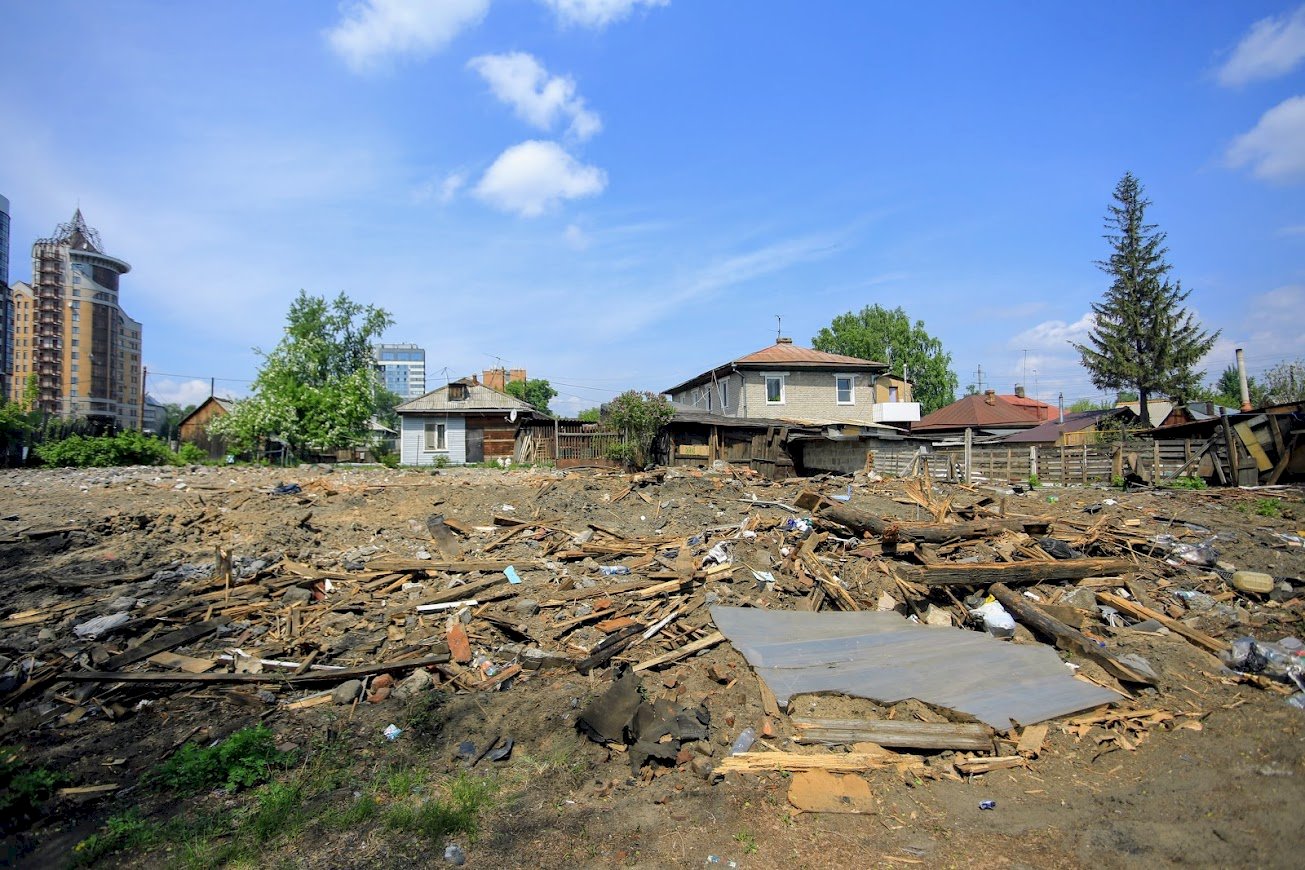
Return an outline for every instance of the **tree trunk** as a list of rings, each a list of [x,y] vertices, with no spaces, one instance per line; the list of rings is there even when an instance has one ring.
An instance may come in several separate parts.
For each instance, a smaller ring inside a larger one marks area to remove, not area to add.
[[[1148,405],[1149,391],[1145,388],[1139,387],[1139,415],[1141,419],[1141,425],[1145,428],[1151,428],[1152,424],[1150,420]]]

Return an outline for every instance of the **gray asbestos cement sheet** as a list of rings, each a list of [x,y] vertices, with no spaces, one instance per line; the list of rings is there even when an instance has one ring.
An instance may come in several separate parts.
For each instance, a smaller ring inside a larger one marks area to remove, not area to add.
[[[718,628],[743,655],[771,689],[782,707],[795,694],[835,692],[889,704],[910,698],[969,714],[1000,731],[1016,723],[1027,725],[1119,700],[1119,694],[1075,678],[1051,647],[1002,641],[972,630],[914,624],[894,612],[803,612],[716,606],[710,612]]]

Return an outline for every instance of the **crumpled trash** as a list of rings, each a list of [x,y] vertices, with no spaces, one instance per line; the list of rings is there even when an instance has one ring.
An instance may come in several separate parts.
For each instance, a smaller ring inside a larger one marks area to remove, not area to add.
[[[1292,683],[1305,692],[1305,649],[1279,643],[1258,641],[1250,637],[1241,637],[1232,642],[1229,649],[1219,654],[1220,658],[1233,670],[1242,673],[1263,675],[1279,681]]]
[[[764,591],[772,591],[776,583],[776,579],[770,571],[760,571],[753,569],[752,573],[757,582],[757,589]]]
[[[785,519],[782,530],[796,532],[804,537],[812,531],[813,527],[809,519],[790,517]]]
[[[1218,536],[1212,536],[1198,544],[1192,544],[1181,542],[1171,535],[1160,535],[1150,539],[1152,543],[1164,549],[1171,558],[1165,560],[1171,564],[1176,565],[1184,563],[1206,567],[1212,567],[1217,563],[1219,554],[1213,545]]]
[[[97,617],[73,627],[73,631],[76,636],[83,639],[95,639],[103,634],[128,622],[131,618],[128,612],[121,612],[110,615]]]
[[[275,495],[281,495],[298,494],[302,492],[301,486],[296,483],[290,483],[286,484],[281,484],[273,488],[271,492]]]
[[[383,730],[383,734],[388,740],[393,741],[399,737],[403,730],[394,724],[390,724]]]
[[[1080,558],[1084,555],[1079,551],[1072,548],[1065,541],[1050,537],[1043,537],[1038,540],[1038,544],[1043,550],[1054,558],[1060,560],[1064,560],[1076,558]]]
[[[709,564],[713,564],[726,565],[731,564],[732,560],[726,541],[721,541],[708,550],[703,562],[704,567]]]
[[[1172,593],[1185,603],[1191,611],[1207,611],[1213,608],[1217,602],[1213,597],[1203,592],[1192,590],[1176,590]]]
[[[1000,603],[993,598],[989,598],[984,604],[969,611],[971,616],[982,619],[985,628],[993,637],[1006,638],[1013,637],[1015,630],[1015,622],[1013,618]]]

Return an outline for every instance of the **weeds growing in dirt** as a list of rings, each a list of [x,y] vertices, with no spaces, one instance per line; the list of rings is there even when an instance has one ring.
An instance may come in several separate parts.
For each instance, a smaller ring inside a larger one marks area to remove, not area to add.
[[[151,772],[147,778],[151,784],[181,792],[196,792],[221,786],[232,792],[257,785],[270,779],[275,768],[287,765],[293,756],[276,750],[272,730],[264,726],[256,726],[236,732],[214,746],[202,747],[189,743]]]
[[[43,767],[27,769],[19,759],[19,751],[11,748],[0,749],[0,830],[7,830],[15,823],[20,823],[34,817],[43,803],[52,795],[55,789],[64,779],[63,775]]]
[[[98,833],[94,834],[77,844],[73,851],[73,866],[90,866],[107,856],[125,850],[148,849],[160,841],[163,836],[162,826],[142,819],[133,808],[125,813],[110,817]]]
[[[1176,489],[1203,490],[1208,487],[1204,479],[1198,476],[1186,476],[1174,477],[1163,484],[1166,488]]]
[[[447,782],[447,798],[434,798],[425,795],[425,775],[414,769],[407,772],[393,771],[384,779],[383,788],[390,793],[392,801],[384,810],[382,821],[386,828],[422,834],[438,844],[453,835],[461,834],[473,840],[478,832],[480,814],[492,804],[496,788],[490,780],[475,778],[463,772]]]
[[[1282,503],[1279,499],[1273,498],[1265,498],[1261,499],[1257,499],[1254,506],[1254,511],[1257,515],[1268,518],[1275,518],[1281,516],[1282,510]]]
[[[755,837],[751,832],[743,831],[733,835],[733,839],[743,847],[745,854],[752,854],[756,852],[758,848]]]

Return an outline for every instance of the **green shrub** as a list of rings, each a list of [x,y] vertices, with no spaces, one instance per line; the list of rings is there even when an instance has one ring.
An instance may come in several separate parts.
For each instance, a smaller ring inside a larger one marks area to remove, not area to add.
[[[1257,515],[1268,518],[1275,518],[1281,516],[1282,508],[1282,503],[1279,499],[1273,498],[1256,499],[1254,511]]]
[[[140,818],[134,807],[126,813],[110,817],[99,832],[78,843],[73,850],[73,866],[90,866],[107,856],[121,851],[147,849],[159,840],[161,833],[159,826]]]
[[[376,454],[377,461],[385,467],[391,469],[395,469],[399,467],[400,463],[400,454],[389,451],[377,451]]]
[[[60,774],[45,768],[26,769],[20,759],[20,751],[10,748],[0,749],[0,829],[8,828],[11,823],[20,822],[35,817],[41,804],[53,795],[55,788],[66,779]]]
[[[1030,488],[1035,489],[1039,488],[1040,482],[1039,478],[1037,474],[1030,474],[1028,481]]]
[[[151,784],[183,792],[194,792],[221,787],[233,792],[268,781],[275,767],[287,765],[291,755],[276,750],[271,729],[261,725],[239,731],[214,746],[204,747],[189,743],[152,771],[147,778]]]
[[[111,436],[84,436],[75,434],[61,440],[42,443],[35,448],[35,452],[45,465],[53,467],[104,467],[134,465],[175,465],[179,460],[162,440],[134,431],[123,431]]]
[[[177,454],[180,461],[184,464],[202,464],[208,460],[208,456],[206,452],[194,443],[189,442],[185,442],[181,444]]]
[[[1196,490],[1202,490],[1208,488],[1204,479],[1198,476],[1179,476],[1171,479],[1165,482],[1164,486],[1168,488]]]

